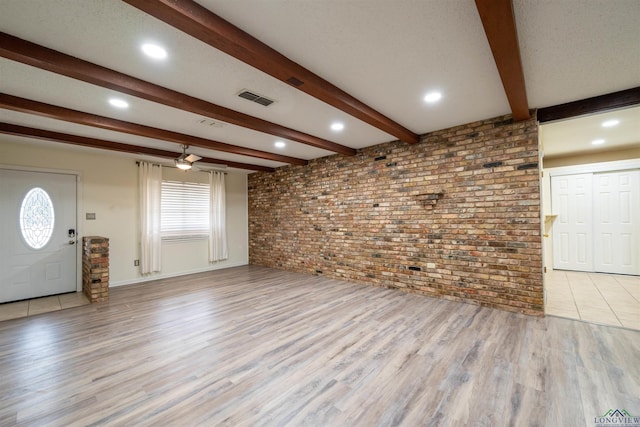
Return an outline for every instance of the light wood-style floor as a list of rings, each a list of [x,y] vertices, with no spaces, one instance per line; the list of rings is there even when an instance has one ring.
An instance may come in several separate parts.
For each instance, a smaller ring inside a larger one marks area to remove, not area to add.
[[[110,302],[0,322],[0,425],[51,426],[125,425],[130,426],[286,426],[588,426],[611,407],[623,409],[640,415],[640,332],[552,317],[536,318],[467,304],[422,297],[401,292],[252,266],[248,266],[112,289]]]

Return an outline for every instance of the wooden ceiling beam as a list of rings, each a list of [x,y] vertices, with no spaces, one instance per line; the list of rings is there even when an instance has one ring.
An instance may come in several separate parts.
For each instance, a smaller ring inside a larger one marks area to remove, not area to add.
[[[80,136],[5,123],[0,123],[0,133],[10,135],[33,138],[46,141],[57,142],[93,148],[136,154],[153,156],[171,159],[175,159],[183,153],[115,142],[99,139]],[[229,161],[218,159],[204,157],[197,161],[199,163],[214,164],[218,165],[222,164],[234,168],[257,171],[270,172],[274,172],[275,168]]]
[[[246,156],[279,162],[300,165],[308,164],[307,160],[232,145],[199,137],[105,117],[18,97],[6,94],[0,92],[0,108],[5,108],[11,110],[99,128],[145,137],[177,143],[177,144],[194,146]]]
[[[365,104],[329,82],[293,61],[277,51],[192,0],[123,0],[127,3],[237,59],[274,77],[302,91],[407,143],[417,143],[420,139],[418,135]]]
[[[42,69],[154,102],[208,117],[221,121],[330,151],[347,155],[354,155],[357,151],[352,148],[242,113],[124,74],[36,44],[5,33],[0,32],[0,56]]]
[[[512,0],[474,0],[478,11],[508,100],[514,120],[519,121],[530,118],[523,68],[521,58],[516,25],[513,9]]]
[[[616,92],[562,104],[538,109],[537,112],[537,118],[540,123],[570,118],[588,114],[592,114],[636,105],[640,105],[640,87],[636,87]]]

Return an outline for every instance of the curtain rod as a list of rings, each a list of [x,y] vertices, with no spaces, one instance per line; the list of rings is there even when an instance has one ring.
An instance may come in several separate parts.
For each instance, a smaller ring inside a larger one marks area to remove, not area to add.
[[[213,171],[222,173],[226,175],[228,172],[223,171],[215,169],[205,170],[200,169],[194,170],[188,169],[194,172],[208,172]],[[174,166],[164,165],[159,163],[149,162],[150,163],[154,165],[156,165],[163,168],[174,169],[179,169]],[[139,166],[141,162],[142,161],[135,161],[136,165]]]

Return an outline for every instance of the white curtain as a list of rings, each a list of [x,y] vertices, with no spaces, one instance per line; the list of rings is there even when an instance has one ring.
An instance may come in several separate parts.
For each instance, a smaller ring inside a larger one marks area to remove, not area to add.
[[[144,162],[139,162],[139,169],[140,221],[141,233],[141,256],[140,265],[142,274],[161,271],[161,192],[162,172],[160,166]]]
[[[226,203],[225,180],[225,174],[221,172],[209,171],[210,197],[210,207],[209,211],[210,217],[209,244],[209,262],[217,262],[228,258],[227,238],[226,227]]]

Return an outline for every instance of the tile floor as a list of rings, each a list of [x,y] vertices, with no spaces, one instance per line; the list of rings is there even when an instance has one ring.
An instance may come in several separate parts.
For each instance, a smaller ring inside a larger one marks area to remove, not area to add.
[[[0,304],[0,321],[29,316],[89,304],[88,300],[84,294],[79,291],[74,293],[70,293],[39,298],[35,299],[2,304]]]
[[[561,317],[581,320],[593,323],[623,327],[631,329],[640,330],[640,276],[635,276],[555,270],[546,274],[545,282],[546,296],[546,314]]]

